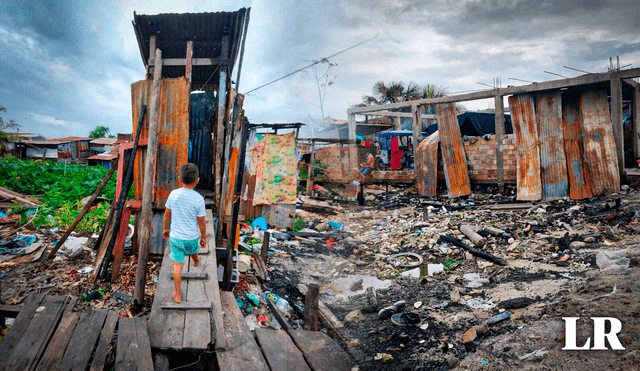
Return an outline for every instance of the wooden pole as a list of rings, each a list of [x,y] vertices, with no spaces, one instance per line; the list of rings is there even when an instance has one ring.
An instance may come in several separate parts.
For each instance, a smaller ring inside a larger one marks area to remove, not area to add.
[[[191,86],[192,78],[193,54],[193,41],[189,40],[191,41],[187,41],[186,58],[185,72],[185,76],[188,80]]]
[[[417,152],[418,147],[421,134],[422,124],[421,115],[422,107],[417,105],[411,105],[412,120],[413,142],[413,147],[414,159]],[[414,162],[414,168],[416,165]]]
[[[348,117],[349,151],[349,177],[353,179],[357,179],[357,173],[359,169],[358,153],[357,149],[356,140],[356,127],[355,114],[349,114]]]
[[[220,218],[222,217],[224,200],[222,198],[223,176],[226,166],[224,162],[225,146],[225,112],[227,93],[227,69],[224,65],[220,65],[219,72],[218,90],[217,99],[217,112],[215,145],[213,149],[214,153],[215,172],[214,176],[215,186],[215,196],[216,204]],[[228,36],[222,36],[221,57],[225,59],[228,55]]]
[[[264,231],[263,244],[262,242],[261,252],[261,256],[262,260],[266,263],[268,258],[268,252],[270,241],[270,232],[266,231]]]
[[[619,75],[616,71],[611,74],[610,86],[611,88],[611,102],[610,106],[613,131],[616,145],[618,164],[620,175],[622,176],[624,172],[624,144],[623,137],[624,133],[623,124],[622,90],[621,80]]]
[[[634,127],[633,131],[634,135],[633,138],[634,150],[634,159],[640,157],[640,86],[636,85],[634,88],[633,105],[633,127]]]
[[[151,233],[153,229],[152,223],[153,213],[152,197],[154,192],[153,185],[154,184],[153,177],[155,173],[157,148],[158,144],[158,136],[159,98],[161,85],[162,67],[162,53],[160,49],[156,49],[155,54],[155,60],[153,80],[150,99],[148,139],[147,150],[145,158],[143,185],[142,203],[140,215],[140,220],[138,258],[136,273],[134,295],[134,305],[138,307],[142,306],[144,298],[146,274],[146,267],[148,259],[149,243]]]
[[[315,140],[312,140],[312,144],[311,151],[310,160],[307,172],[306,197],[307,196],[311,196],[312,194],[313,180],[313,176],[315,168],[313,168],[315,160]]]
[[[73,231],[90,208],[97,197],[113,174],[117,167],[113,163],[111,168],[97,188],[88,201],[84,206],[72,224],[67,229],[65,233],[59,241],[55,246],[49,253],[48,260],[52,260],[55,256],[57,252],[67,239]]]
[[[308,286],[308,290],[305,296],[304,324],[303,329],[308,330],[317,331],[318,327],[317,325],[319,314],[318,304],[319,286],[316,284],[311,284]]]
[[[251,8],[249,7],[246,12],[244,23],[243,37],[241,46],[237,72],[236,83],[236,91],[239,92],[241,73],[242,66],[246,40],[249,21],[250,17]]]
[[[494,96],[495,114],[495,130],[496,134],[495,138],[497,167],[498,187],[503,190],[504,186],[504,166],[503,143],[505,132],[504,105],[503,98],[498,89],[497,88],[498,93]]]
[[[149,58],[150,58],[155,55],[156,45],[156,35],[151,35],[149,41],[150,48],[149,53]],[[153,66],[147,66],[146,77],[144,78],[149,78],[152,76],[153,72]]]

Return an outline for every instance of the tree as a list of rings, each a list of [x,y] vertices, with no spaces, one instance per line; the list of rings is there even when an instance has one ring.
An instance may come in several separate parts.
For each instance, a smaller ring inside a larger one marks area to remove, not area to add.
[[[21,127],[13,119],[6,122],[5,122],[1,116],[0,117],[0,131],[4,132],[8,130],[12,130],[15,129],[17,130]],[[5,107],[1,106],[0,107],[0,114],[7,111]]]
[[[107,133],[108,134],[110,130],[108,127],[102,126],[96,126],[95,129],[90,132],[89,137],[92,138],[98,138],[105,137]]]
[[[420,88],[414,83],[411,81],[405,89],[403,82],[397,82],[393,81],[387,86],[384,81],[380,81],[373,85],[372,95],[363,95],[363,103],[366,105],[377,105],[401,102],[410,100],[419,99],[420,95]]]

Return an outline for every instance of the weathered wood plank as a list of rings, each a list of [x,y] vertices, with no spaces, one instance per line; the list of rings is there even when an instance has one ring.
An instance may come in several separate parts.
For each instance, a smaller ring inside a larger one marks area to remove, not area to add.
[[[285,330],[272,330],[257,328],[255,331],[256,337],[271,370],[304,371],[310,371],[310,369],[301,353],[289,336]]]
[[[20,342],[16,345],[10,358],[5,359],[5,369],[10,370],[28,370],[33,369],[44,352],[46,346],[54,332],[61,317],[67,300],[67,296],[47,296],[36,310],[28,326],[21,337]]]
[[[188,280],[187,285],[186,300],[181,304],[187,304],[199,310],[188,310],[185,315],[185,327],[182,347],[185,349],[207,349],[211,341],[212,332],[211,327],[210,309],[212,308],[212,303],[205,290],[205,280]],[[200,255],[200,264],[196,267],[193,266],[193,262],[189,260],[189,274],[206,274],[207,271],[215,272],[216,267],[211,265],[211,257],[215,258],[215,254]],[[215,239],[215,236],[207,236],[207,242]],[[201,303],[199,308],[197,303]]]
[[[181,349],[183,341],[185,311],[169,311],[161,309],[161,304],[165,302],[173,301],[172,295],[174,286],[171,278],[173,266],[173,262],[169,257],[170,247],[167,241],[165,249],[165,254],[156,285],[156,290],[149,318],[149,334],[152,347],[163,349]]]
[[[341,348],[337,342],[325,334],[321,332],[299,330],[292,333],[295,342],[302,351],[305,358],[313,371],[350,371],[354,365],[353,361],[345,351]]]
[[[216,348],[224,348],[226,345],[224,334],[223,319],[220,295],[217,273],[215,274],[210,274],[208,279],[204,283],[205,292],[212,304],[212,309],[210,313],[211,325],[211,342],[214,343]],[[207,266],[205,269],[217,272],[216,242],[213,226],[213,218],[211,210],[206,210],[206,217],[207,247],[212,253],[207,256]]]
[[[437,131],[420,143],[416,152],[415,175],[418,193],[422,195],[437,196],[437,176],[438,154],[438,149],[440,141],[439,132]]]
[[[2,343],[0,343],[0,359],[4,360],[8,360],[12,354],[15,348],[19,343],[23,335],[34,315],[38,307],[39,307],[45,296],[44,294],[38,294],[31,296],[26,305],[22,308],[8,334],[4,338]],[[0,363],[0,370],[7,370],[5,363]]]
[[[540,175],[540,158],[537,140],[538,136],[535,118],[533,98],[528,95],[509,96],[509,103],[514,132],[516,136],[517,170],[517,200],[540,200],[542,197],[542,181]]]
[[[109,350],[109,346],[114,334],[115,328],[119,319],[119,315],[117,311],[109,311],[106,321],[102,329],[99,342],[98,342],[90,369],[90,371],[103,371],[105,367],[106,358]]]
[[[55,369],[59,366],[79,319],[79,313],[67,313],[62,319],[43,356],[37,366],[36,371],[47,371]]]
[[[467,164],[459,126],[454,106],[450,104],[438,106],[438,114],[439,118],[438,125],[440,136],[442,156],[449,197],[453,198],[468,195],[471,193]]]
[[[186,272],[182,273],[181,277],[183,281],[188,280],[205,280],[209,278],[208,273],[204,272],[198,272],[188,271],[190,272]],[[173,279],[173,275],[171,275],[171,279]]]
[[[566,94],[562,96],[562,115],[564,130],[564,144],[567,160],[567,170],[569,181],[569,194],[571,199],[582,199],[592,197],[588,171],[584,159],[584,143],[579,104],[579,95],[570,94]]]
[[[562,121],[562,110],[561,95],[559,91],[555,93],[540,94],[535,97],[535,113],[538,136],[538,141],[540,156],[540,161],[543,196],[544,200],[555,200],[567,197],[569,189],[567,175],[567,164],[564,146],[564,127]]]
[[[82,314],[71,339],[60,365],[59,371],[84,371],[88,366],[89,361],[92,355],[98,338],[107,315],[107,310],[103,309],[98,311],[90,310],[85,310]]]
[[[318,305],[319,286],[316,284],[311,284],[308,286],[308,290],[305,296],[304,327],[305,331],[306,330],[318,331],[317,324],[319,314]]]
[[[219,368],[226,371],[243,371],[247,370],[264,371],[269,371],[267,364],[239,309],[232,292],[221,292],[221,302],[224,315],[224,328],[226,343],[226,350],[219,350],[216,352]]]
[[[141,317],[135,318],[122,318],[119,325],[115,369],[117,371],[152,371],[154,370],[147,324],[146,319]]]
[[[579,103],[582,120],[582,128],[584,132],[584,159],[587,165],[593,197],[620,191],[620,175],[618,165],[615,139],[614,138],[606,92],[601,90],[583,92],[580,97]]]
[[[161,308],[165,310],[190,310],[188,311],[195,310],[208,310],[212,308],[211,302],[207,301],[190,301],[187,299],[178,304],[174,301],[169,301],[161,303]],[[185,329],[187,326],[185,322]]]

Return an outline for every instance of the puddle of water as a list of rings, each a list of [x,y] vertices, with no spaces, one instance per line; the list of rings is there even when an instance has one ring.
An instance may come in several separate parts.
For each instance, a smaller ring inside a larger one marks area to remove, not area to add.
[[[325,289],[325,291],[333,291],[333,295],[326,295],[326,301],[333,301],[364,293],[368,287],[372,287],[377,290],[388,288],[393,281],[391,280],[381,280],[373,276],[357,275],[334,278],[331,283]],[[350,289],[351,285],[362,278],[362,289],[357,291],[351,291]]]

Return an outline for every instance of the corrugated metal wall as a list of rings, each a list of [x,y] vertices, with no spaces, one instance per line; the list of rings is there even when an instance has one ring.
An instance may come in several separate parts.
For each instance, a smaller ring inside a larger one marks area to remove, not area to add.
[[[530,95],[515,95],[508,98],[514,131],[516,135],[517,169],[517,200],[540,200],[542,196],[542,183],[540,173],[540,158],[538,144],[538,135],[535,117],[533,97]]]
[[[554,93],[542,94],[535,96],[535,112],[538,134],[538,141],[540,152],[541,177],[543,186],[543,198],[546,200],[552,200],[561,199],[567,197],[569,189],[567,175],[567,164],[564,146],[564,131],[562,121],[562,105],[560,92]]]
[[[469,195],[471,192],[466,159],[459,126],[454,106],[451,103],[446,105],[440,105],[437,107],[438,113],[440,140],[445,174],[449,197],[457,197]]]
[[[191,148],[189,157],[189,161],[197,165],[200,173],[200,182],[197,189],[213,189],[213,181],[212,164],[213,142],[212,137],[214,116],[216,105],[216,99],[214,93],[203,93],[201,94],[192,94],[190,98],[189,129],[189,137]]]

